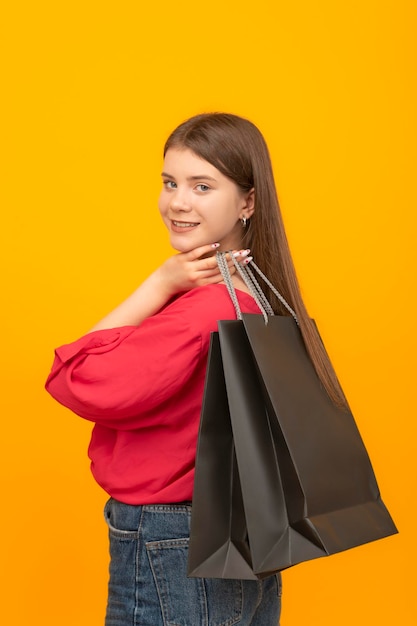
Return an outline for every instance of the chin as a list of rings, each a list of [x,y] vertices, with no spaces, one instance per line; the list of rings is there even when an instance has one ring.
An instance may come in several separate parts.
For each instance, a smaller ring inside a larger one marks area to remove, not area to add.
[[[195,248],[196,247],[198,247],[198,245],[188,245],[184,242],[182,243],[175,241],[170,240],[170,243],[172,248],[178,252],[183,253],[188,252]]]
[[[195,241],[190,240],[186,241],[174,236],[170,238],[170,243],[173,249],[183,253],[188,252],[192,250],[205,244],[207,242]]]

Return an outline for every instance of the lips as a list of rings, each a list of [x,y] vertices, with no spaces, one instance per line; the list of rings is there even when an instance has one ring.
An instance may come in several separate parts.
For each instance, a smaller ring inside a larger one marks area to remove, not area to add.
[[[199,223],[189,222],[183,222],[172,220],[172,223],[174,227],[179,228],[190,228],[195,227],[199,225]]]

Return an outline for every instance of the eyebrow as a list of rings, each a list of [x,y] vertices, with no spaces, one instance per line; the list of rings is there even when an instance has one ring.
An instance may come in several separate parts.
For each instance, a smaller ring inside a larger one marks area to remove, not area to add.
[[[216,182],[216,179],[210,176],[206,175],[192,175],[194,176],[190,176],[185,179],[189,181],[198,180],[207,180]],[[166,172],[162,172],[161,176],[167,178],[173,179],[176,178],[172,175]]]

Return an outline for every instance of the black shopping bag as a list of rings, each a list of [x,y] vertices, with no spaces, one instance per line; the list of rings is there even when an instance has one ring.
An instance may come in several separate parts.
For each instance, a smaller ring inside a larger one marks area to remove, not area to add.
[[[251,578],[262,577],[304,561],[332,554],[394,534],[397,530],[382,500],[370,461],[352,414],[334,405],[323,388],[306,351],[298,326],[292,318],[280,316],[269,317],[267,325],[262,315],[241,315],[242,320],[219,321],[219,351],[211,354],[204,399],[197,457],[189,558],[189,576]],[[214,376],[212,358],[222,363]],[[216,435],[227,431],[227,442]],[[217,499],[211,507],[213,493],[217,493]],[[227,464],[223,447],[228,449]],[[208,465],[214,470],[210,476]],[[230,558],[233,553],[233,569]]]
[[[250,553],[247,537],[246,521],[238,472],[223,367],[218,333],[212,333],[209,353],[204,397],[200,425],[195,475],[188,566],[188,575],[200,577],[257,579],[252,570]]]

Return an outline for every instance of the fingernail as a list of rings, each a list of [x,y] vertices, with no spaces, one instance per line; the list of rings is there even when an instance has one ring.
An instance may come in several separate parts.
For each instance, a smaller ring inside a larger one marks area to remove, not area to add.
[[[241,250],[232,254],[234,255],[232,256],[236,257],[240,256],[244,257],[248,255],[250,251],[250,249],[245,249],[247,250]]]
[[[220,243],[215,243],[210,246],[213,248],[218,248],[220,245]]]
[[[250,263],[253,259],[253,257],[251,256],[247,257],[243,262],[244,265],[245,263],[245,265]]]

